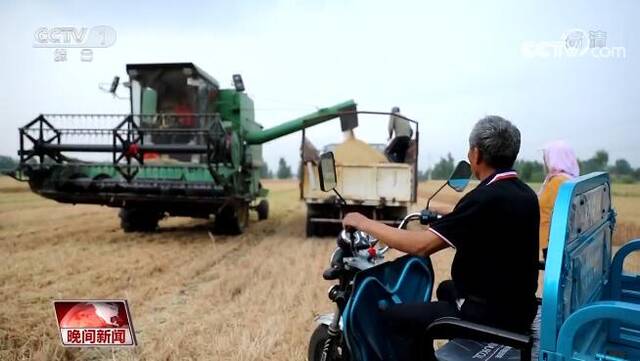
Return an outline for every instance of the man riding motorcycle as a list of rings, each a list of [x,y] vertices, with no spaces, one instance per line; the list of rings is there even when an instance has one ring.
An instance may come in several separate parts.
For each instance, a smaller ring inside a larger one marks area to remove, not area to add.
[[[429,303],[399,304],[390,307],[384,312],[388,325],[398,337],[396,341],[407,348],[407,358],[417,358],[419,354],[424,353],[421,357],[434,359],[433,345],[420,345],[420,336],[431,322],[443,317],[456,317],[517,332],[527,332],[535,316],[537,307],[536,295],[538,272],[538,245],[539,211],[537,197],[533,190],[520,180],[512,169],[520,147],[520,132],[512,123],[498,116],[487,116],[476,123],[470,135],[468,156],[473,174],[482,182],[460,200],[452,212],[433,222],[426,231],[413,231],[394,228],[368,218],[358,213],[349,213],[344,217],[343,224],[369,234],[393,248],[414,255],[428,256],[447,247],[454,247],[456,251],[451,270],[452,280],[442,282],[437,291],[438,301]]]

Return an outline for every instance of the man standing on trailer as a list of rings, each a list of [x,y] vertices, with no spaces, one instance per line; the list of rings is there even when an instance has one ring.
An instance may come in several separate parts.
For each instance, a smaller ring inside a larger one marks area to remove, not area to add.
[[[394,162],[404,163],[406,155],[409,146],[413,131],[408,120],[398,116],[400,113],[400,108],[396,106],[392,108],[388,126],[388,139],[390,143],[385,151],[390,159]],[[393,138],[394,132],[395,134],[395,138]]]

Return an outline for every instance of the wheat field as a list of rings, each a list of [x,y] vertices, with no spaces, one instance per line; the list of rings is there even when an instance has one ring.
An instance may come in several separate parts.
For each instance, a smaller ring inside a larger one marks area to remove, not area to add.
[[[149,234],[125,234],[120,229],[116,209],[85,205],[64,205],[33,195],[26,185],[0,176],[0,254],[4,260],[0,273],[0,360],[306,360],[307,341],[314,327],[314,315],[333,310],[325,292],[331,284],[320,277],[335,243],[331,238],[304,238],[305,206],[298,198],[298,185],[293,181],[267,181],[265,186],[270,189],[271,214],[269,220],[258,222],[253,214],[250,229],[242,236],[211,236],[207,221],[178,218],[162,220],[160,232]],[[139,344],[136,348],[118,349],[73,349],[60,346],[51,300],[62,298],[128,298]],[[640,186],[623,186],[613,189],[624,239],[640,238]],[[448,278],[453,251],[447,249],[432,257],[437,280]],[[440,207],[455,203],[460,195],[448,190],[438,197]],[[438,185],[437,181],[420,185],[420,205],[424,206],[425,199]],[[635,258],[631,267],[636,268],[640,262]],[[616,242],[621,244],[622,238],[616,236]]]

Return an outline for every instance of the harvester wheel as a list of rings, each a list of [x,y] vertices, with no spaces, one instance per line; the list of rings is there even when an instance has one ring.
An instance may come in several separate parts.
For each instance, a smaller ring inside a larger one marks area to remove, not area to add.
[[[216,216],[214,223],[214,232],[218,234],[238,235],[243,233],[244,230],[248,224],[249,218],[249,204],[236,205],[238,206],[229,205],[225,206]]]
[[[258,220],[264,220],[268,219],[269,211],[269,204],[267,200],[261,200],[258,204],[256,208],[256,211],[258,216]]]
[[[158,226],[158,223],[162,215],[156,212],[143,209],[129,208],[121,208],[119,215],[121,219],[121,228],[126,232],[152,232],[156,230]]]

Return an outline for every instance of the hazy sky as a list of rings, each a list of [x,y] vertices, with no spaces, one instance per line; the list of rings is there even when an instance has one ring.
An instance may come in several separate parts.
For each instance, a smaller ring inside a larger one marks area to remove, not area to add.
[[[354,99],[362,110],[387,110],[398,105],[404,114],[421,122],[420,166],[428,166],[450,150],[456,159],[466,158],[468,132],[476,120],[487,114],[499,114],[513,121],[523,133],[521,158],[541,159],[540,147],[547,141],[564,138],[575,147],[580,158],[590,157],[598,148],[609,149],[611,159],[625,157],[636,167],[640,166],[640,81],[638,1],[413,1],[226,1],[194,2],[185,0],[177,2],[141,1],[105,1],[3,2],[0,6],[0,80],[0,154],[14,155],[18,145],[17,128],[42,113],[127,113],[129,102],[113,98],[98,89],[98,83],[109,82],[114,75],[125,76],[125,64],[141,62],[194,62],[226,86],[231,86],[231,75],[240,72],[255,103],[257,120],[267,127],[343,100]],[[112,47],[94,50],[93,62],[80,62],[80,49],[69,49],[67,62],[54,62],[54,49],[33,48],[35,31],[41,27],[71,26],[88,28],[104,24],[115,29],[118,38]],[[553,55],[552,51],[532,53],[532,49],[562,42],[563,33],[575,34],[572,29],[583,29],[588,46],[590,31],[600,31],[600,45],[623,50],[623,56],[597,57],[589,50],[583,56]],[[264,145],[264,156],[273,168],[281,155],[291,164],[298,164],[299,133]],[[356,135],[369,142],[386,142],[386,118],[361,119]],[[310,130],[308,135],[317,146],[342,140],[337,120]]]

